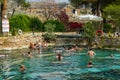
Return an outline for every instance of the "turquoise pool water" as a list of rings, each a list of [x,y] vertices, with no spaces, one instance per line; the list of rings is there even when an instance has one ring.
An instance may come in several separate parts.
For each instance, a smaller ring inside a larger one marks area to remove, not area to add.
[[[94,59],[91,59],[93,63],[93,67],[92,68],[88,68],[86,67],[88,62],[90,59],[86,54],[87,50],[83,50],[82,52],[72,53],[68,55],[65,53],[64,52],[62,61],[56,61],[55,58],[55,54],[51,52],[47,52],[41,55],[36,54],[30,59],[27,58],[17,53],[20,53],[20,51],[13,52],[11,51],[9,56],[5,57],[0,57],[0,80],[120,80],[120,51],[110,50],[94,50],[96,53],[96,55]],[[24,64],[26,67],[26,71],[23,73],[19,72],[19,66],[20,64]],[[112,53],[113,54],[113,58],[112,58],[108,56]]]

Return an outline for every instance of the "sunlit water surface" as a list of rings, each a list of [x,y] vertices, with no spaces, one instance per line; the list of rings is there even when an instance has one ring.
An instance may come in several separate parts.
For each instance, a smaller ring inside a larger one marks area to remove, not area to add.
[[[65,53],[64,52],[62,61],[56,61],[55,56],[56,55],[52,52],[46,52],[40,55],[38,54],[33,53],[33,57],[30,59],[26,58],[26,56],[21,55],[23,52],[26,53],[28,52],[26,51],[21,52],[20,50],[16,51],[13,51],[9,52],[9,56],[5,57],[0,57],[0,80],[120,80],[120,51],[110,50],[94,50],[96,53],[96,55],[94,59],[90,59],[87,55],[86,56],[87,50],[83,50],[82,52],[72,53],[71,54]],[[26,67],[26,71],[22,73],[19,70],[19,68],[20,64],[24,64]],[[93,63],[93,67],[91,68],[87,68],[87,64],[89,60],[92,60]],[[112,58],[108,55],[113,54],[113,56]]]

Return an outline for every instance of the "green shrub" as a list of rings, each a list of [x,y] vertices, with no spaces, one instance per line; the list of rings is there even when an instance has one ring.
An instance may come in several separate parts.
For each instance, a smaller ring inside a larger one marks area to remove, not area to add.
[[[82,37],[86,38],[86,39],[88,43],[88,45],[92,45],[91,44],[94,39],[95,35],[95,29],[93,25],[93,23],[87,22],[89,23],[85,23],[83,27],[84,33],[83,31]]]
[[[109,33],[107,32],[112,32],[112,26],[108,23],[106,23],[106,25],[105,23],[103,27],[104,31],[104,32]]]
[[[57,20],[49,20],[45,22],[44,23],[45,26],[48,22],[49,23],[53,24],[57,27],[55,27],[55,32],[61,32],[65,31],[65,26],[62,24],[64,23],[62,23]]]
[[[15,15],[11,18],[10,18],[9,22],[10,20],[10,30],[12,34],[12,35],[16,35],[19,29],[20,29],[25,32],[28,31],[30,31],[30,17],[26,15],[20,14],[16,15]]]
[[[42,22],[38,19],[40,18],[35,17],[31,18],[31,23],[30,27],[32,31],[34,28],[34,31],[43,31],[44,27],[43,29],[43,25]]]
[[[45,29],[46,33],[42,35],[42,36],[47,43],[48,41],[48,43],[52,41],[55,41],[56,37],[57,36],[53,33],[54,31],[56,26],[54,24],[48,23],[45,25]]]
[[[52,41],[56,41],[56,36],[57,35],[53,34],[46,33],[42,35],[42,36],[46,42],[50,43]]]

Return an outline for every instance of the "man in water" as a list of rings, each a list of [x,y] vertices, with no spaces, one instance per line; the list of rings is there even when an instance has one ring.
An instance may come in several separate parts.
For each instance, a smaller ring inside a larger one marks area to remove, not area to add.
[[[92,58],[94,58],[95,54],[96,55],[94,51],[90,48],[88,52],[86,53]]]

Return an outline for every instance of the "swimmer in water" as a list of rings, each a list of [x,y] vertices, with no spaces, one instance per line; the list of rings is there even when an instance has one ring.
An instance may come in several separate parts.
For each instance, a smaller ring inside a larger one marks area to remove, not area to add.
[[[110,57],[113,57],[113,54],[110,54]]]
[[[29,60],[32,56],[31,57],[31,52],[29,50],[28,55]]]
[[[89,61],[87,66],[88,68],[92,68],[93,64],[92,65],[92,61]]]
[[[20,72],[24,72],[26,69],[24,65],[20,65]]]
[[[86,53],[92,58],[94,58],[95,54],[96,55],[94,51],[91,49]]]

